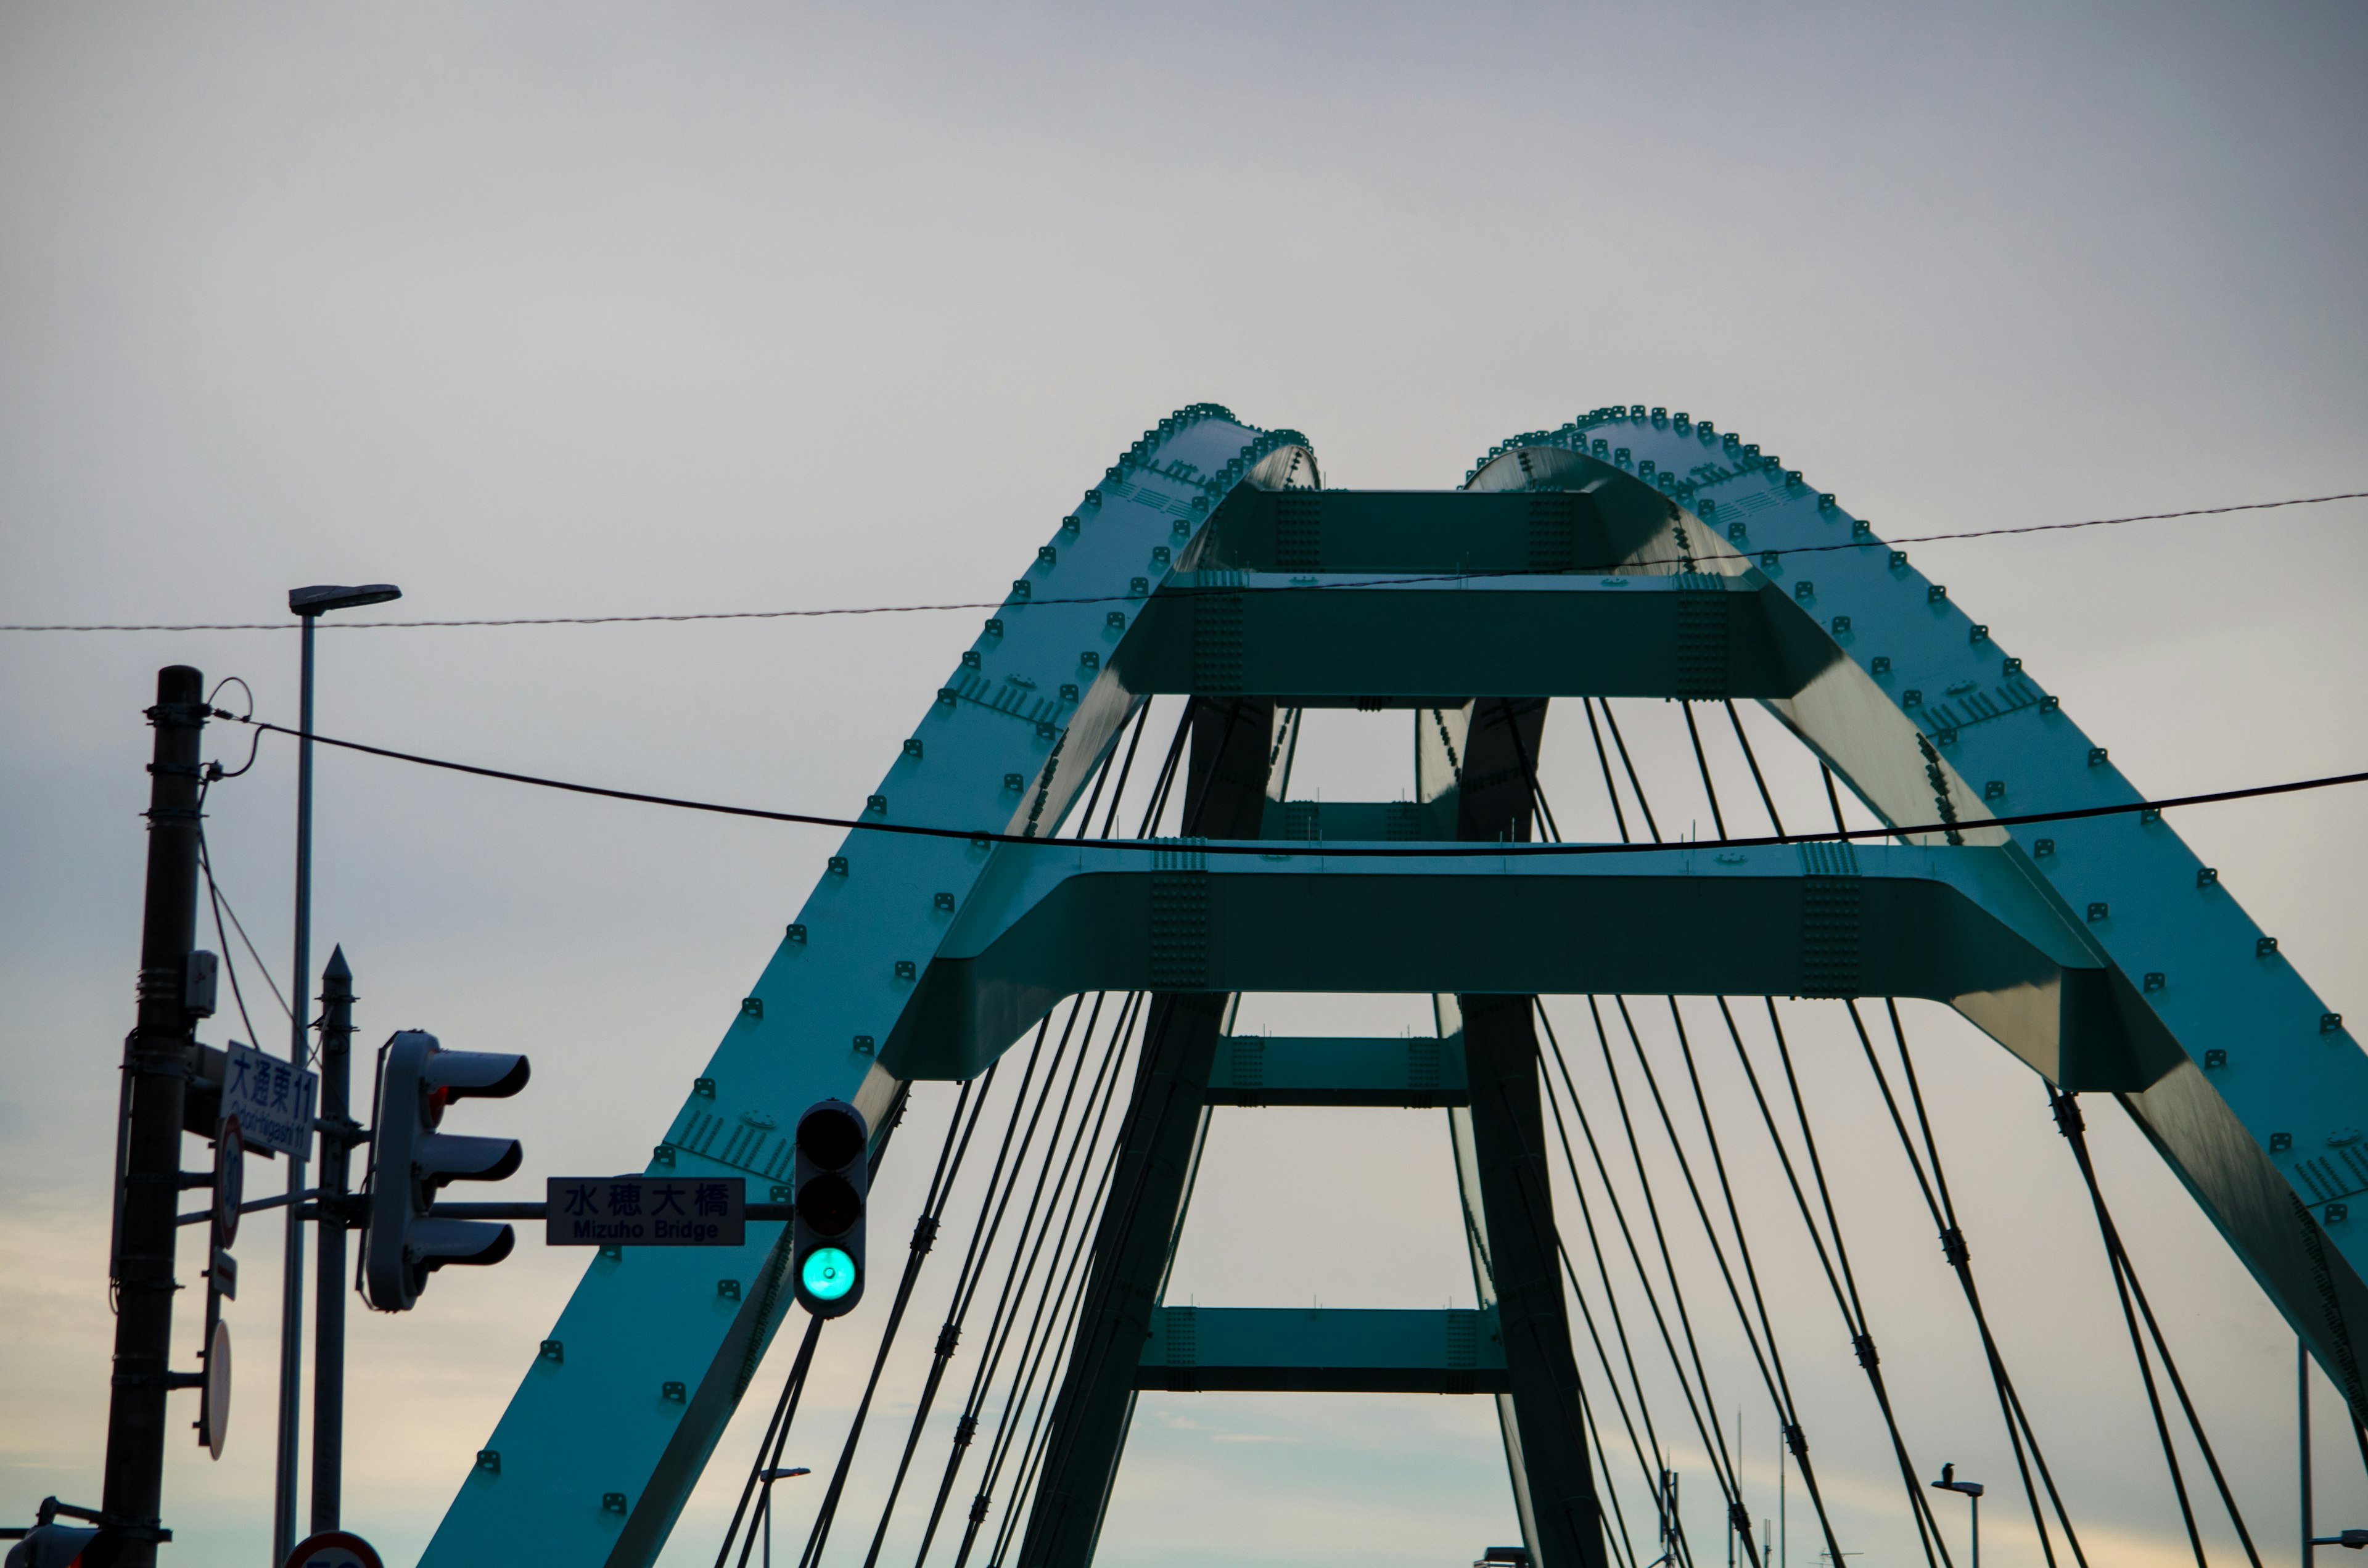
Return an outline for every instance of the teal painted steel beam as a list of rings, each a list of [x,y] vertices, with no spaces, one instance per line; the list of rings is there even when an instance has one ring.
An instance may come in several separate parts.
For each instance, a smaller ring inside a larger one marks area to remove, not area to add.
[[[1269,800],[1261,828],[1261,838],[1307,842],[1413,842],[1433,837],[1421,805],[1412,801],[1372,802]]]
[[[1146,605],[1118,656],[1121,678],[1139,693],[1261,694],[1285,706],[1461,707],[1474,697],[1777,698],[1797,693],[1837,656],[1829,641],[1765,577],[1704,574],[1377,576],[1353,574],[1280,574],[1207,570],[1176,574]]]
[[[577,1568],[653,1562],[789,1307],[779,1223],[750,1223],[742,1249],[638,1249],[592,1261],[491,1435],[454,1455],[462,1483],[421,1562],[434,1568],[516,1561]],[[899,822],[1050,834],[1142,699],[1113,679],[1105,663],[1135,619],[1131,586],[1156,543],[1184,544],[1235,485],[1314,482],[1313,460],[1294,434],[1258,432],[1209,404],[1166,420],[1085,494],[956,665],[867,803],[868,814]],[[989,860],[966,842],[853,833],[838,846],[746,997],[727,1013],[721,1044],[704,1066],[678,1065],[683,1096],[647,1169],[654,1177],[745,1175],[759,1196],[788,1177],[789,1135],[801,1110],[825,1096],[851,1099],[878,1123],[900,1087],[878,1056],[913,995],[913,966],[927,962]],[[633,1089],[655,1099],[665,1091],[655,1078]]]
[[[1067,843],[1002,849],[951,926],[884,1050],[900,1077],[971,1076],[1062,998],[1080,992],[1144,990],[1829,995],[1893,994],[1946,1001],[2054,1078],[2104,1087],[2143,1087],[2178,1059],[2175,1046],[2131,1026],[2149,1014],[2014,851],[1969,847],[1815,846],[1745,851],[1703,846],[1603,856],[1483,855],[1451,858],[1348,858],[1321,848],[1286,853],[1209,855],[1195,846],[1118,851]],[[847,956],[817,946],[802,961],[831,967]],[[1155,905],[1190,916],[1153,921]]]
[[[1166,1306],[1155,1310],[1133,1385],[1142,1391],[1478,1393],[1502,1393],[1509,1389],[1505,1350],[1495,1311]]]
[[[1967,844],[2010,844],[2122,977],[2114,998],[2131,1030],[2171,1050],[2171,1067],[2120,1092],[2123,1104],[2347,1397],[2356,1420],[2368,1422],[2368,1161],[2356,1130],[2368,1125],[2368,1054],[2237,901],[2233,882],[2202,863],[2166,821],[2135,815],[1998,828],[1992,815],[2138,803],[2144,797],[2007,643],[1816,482],[1751,443],[1680,415],[1631,404],[1500,443],[1466,476],[1469,490],[1511,503],[1550,492],[1585,493],[1629,519],[1658,514],[1649,532],[1627,526],[1611,541],[1626,561],[1766,580],[1819,630],[1838,655],[1798,692],[1765,702],[1884,822],[1918,824],[1953,815]],[[2034,498],[2025,492],[1993,507],[1998,522],[2019,521]],[[1384,570],[1415,570],[1415,555],[1400,552]]]
[[[1205,1095],[1206,1103],[1237,1106],[1357,1107],[1429,1108],[1467,1104],[1469,1093],[1461,1039],[1231,1036],[1218,1042]]]
[[[1216,513],[1191,564],[1270,574],[1600,573],[1616,570],[1666,525],[1665,499],[1607,462],[1601,472],[1563,487],[1525,491],[1511,487],[1490,491],[1236,491]]]

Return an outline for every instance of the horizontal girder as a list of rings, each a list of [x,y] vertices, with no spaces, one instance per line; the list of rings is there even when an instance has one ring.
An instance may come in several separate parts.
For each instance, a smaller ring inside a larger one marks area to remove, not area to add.
[[[1204,1098],[1207,1103],[1240,1106],[1318,1106],[1428,1108],[1467,1104],[1469,1096],[1462,1039],[1234,1036],[1219,1041]]]
[[[1839,654],[1812,621],[1761,574],[1443,575],[1273,574],[1214,570],[1174,574],[1145,605],[1117,657],[1117,676],[1134,692],[1269,695],[1287,706],[1460,706],[1476,694],[1505,697],[1782,698],[1797,692]]]
[[[1269,574],[1600,573],[1618,570],[1665,527],[1667,508],[1661,498],[1606,464],[1599,472],[1551,491],[1401,491],[1238,489],[1213,516],[1198,551],[1179,562]]]
[[[1278,1309],[1168,1306],[1156,1309],[1134,1381],[1137,1390],[1179,1392],[1256,1392],[1493,1393],[1510,1392],[1510,1382],[1497,1314],[1493,1310]]]
[[[972,1077],[1064,995],[1093,991],[1913,995],[1948,1002],[2055,1078],[2135,1088],[2149,1081],[2122,1020],[2115,988],[2100,955],[2011,851],[1970,847],[1814,846],[1751,851],[1693,846],[1621,854],[1351,858],[1319,850],[1208,855],[1199,847],[1118,851],[1069,842],[999,848],[925,971],[882,1055],[899,1077]],[[804,961],[837,966],[850,958],[814,946]]]

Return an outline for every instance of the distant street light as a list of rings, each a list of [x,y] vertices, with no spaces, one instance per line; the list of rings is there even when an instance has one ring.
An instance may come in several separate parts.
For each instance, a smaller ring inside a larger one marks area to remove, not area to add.
[[[302,1069],[309,1057],[312,797],[315,625],[324,613],[400,599],[402,591],[391,583],[360,585],[318,585],[290,590],[289,608],[302,622],[298,805],[290,1053],[292,1064]],[[303,1240],[297,1205],[304,1188],[306,1161],[291,1157],[289,1169],[277,1468],[273,1520],[274,1561],[284,1561],[296,1541],[302,1310]]]
[[[1971,1568],[1979,1568],[1978,1512],[1979,1500],[1985,1491],[1983,1483],[1957,1481],[1954,1477],[1954,1467],[1952,1461],[1944,1464],[1941,1478],[1930,1483],[1933,1489],[1950,1491],[1967,1495],[1971,1508]]]
[[[759,1509],[763,1516],[765,1532],[763,1552],[763,1568],[771,1568],[772,1517],[769,1503],[770,1491],[774,1481],[807,1475],[812,1471],[806,1467],[768,1469],[760,1472],[763,1490]]]

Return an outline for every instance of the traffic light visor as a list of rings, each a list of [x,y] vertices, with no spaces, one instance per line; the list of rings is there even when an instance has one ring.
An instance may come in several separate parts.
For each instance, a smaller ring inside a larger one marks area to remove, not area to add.
[[[835,1301],[845,1296],[856,1285],[858,1273],[854,1261],[844,1250],[825,1246],[808,1255],[801,1272],[801,1282],[806,1293],[819,1301]]]

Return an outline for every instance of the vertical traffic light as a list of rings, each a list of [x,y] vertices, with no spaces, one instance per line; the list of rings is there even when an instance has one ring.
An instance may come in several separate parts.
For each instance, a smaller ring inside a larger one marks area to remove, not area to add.
[[[792,1267],[797,1301],[814,1317],[834,1317],[850,1312],[861,1298],[864,1270],[864,1213],[868,1189],[868,1126],[854,1106],[831,1098],[814,1105],[796,1126]]]
[[[428,1218],[436,1189],[454,1180],[499,1180],[516,1172],[523,1157],[520,1144],[513,1139],[449,1134],[436,1131],[449,1102],[464,1097],[504,1097],[517,1093],[529,1079],[529,1062],[523,1055],[445,1051],[429,1033],[404,1030],[393,1037],[385,1053],[372,1145],[372,1183],[364,1269],[368,1300],[379,1311],[400,1312],[413,1307],[431,1271],[448,1265],[492,1265],[508,1256],[516,1239],[509,1224]]]

